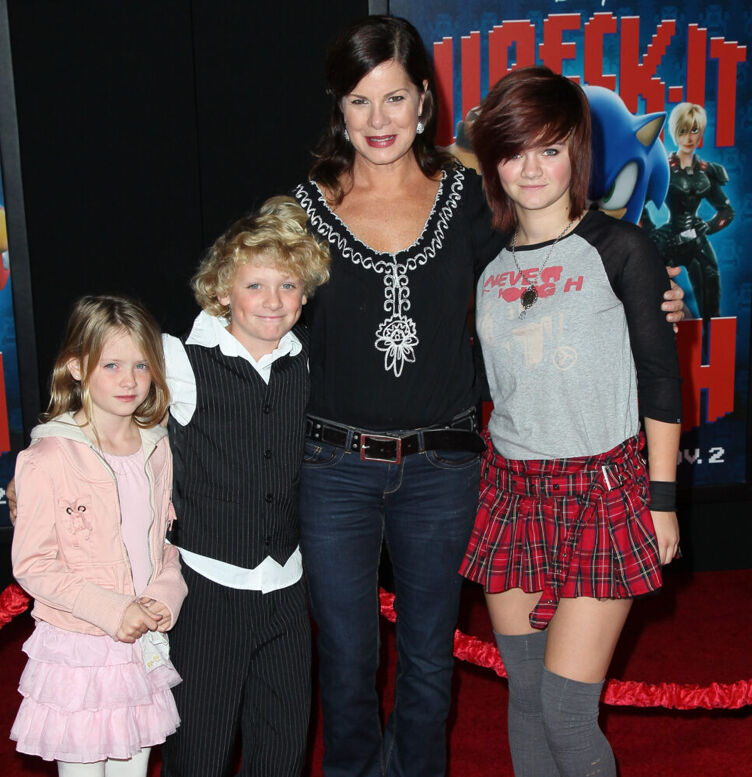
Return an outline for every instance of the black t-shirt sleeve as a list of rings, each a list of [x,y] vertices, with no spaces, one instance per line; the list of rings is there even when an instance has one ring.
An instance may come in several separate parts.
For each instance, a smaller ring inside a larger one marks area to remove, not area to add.
[[[664,293],[670,286],[667,273],[653,243],[638,226],[616,221],[618,228],[610,230],[609,239],[604,246],[603,260],[612,288],[623,304],[629,332],[631,348],[636,367],[641,416],[669,423],[679,423],[681,419],[681,381],[673,328],[660,308]]]

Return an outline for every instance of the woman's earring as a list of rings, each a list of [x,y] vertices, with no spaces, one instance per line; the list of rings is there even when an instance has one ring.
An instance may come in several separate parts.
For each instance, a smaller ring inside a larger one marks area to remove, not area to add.
[[[344,137],[346,141],[350,142],[350,137],[347,129],[345,126],[344,131]]]
[[[416,133],[418,134],[422,134],[424,132],[425,128],[424,124],[423,124],[422,120],[419,119],[417,123],[416,129]]]

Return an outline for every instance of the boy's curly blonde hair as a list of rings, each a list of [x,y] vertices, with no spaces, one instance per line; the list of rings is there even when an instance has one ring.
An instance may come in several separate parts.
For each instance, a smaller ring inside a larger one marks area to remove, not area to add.
[[[220,304],[219,298],[229,295],[238,267],[250,262],[272,267],[297,278],[301,281],[305,295],[310,298],[317,288],[329,279],[330,254],[326,245],[316,240],[306,229],[307,215],[292,197],[276,196],[265,201],[257,212],[243,217],[230,226],[208,251],[191,282],[195,297],[201,308],[211,315],[229,317],[229,306]]]

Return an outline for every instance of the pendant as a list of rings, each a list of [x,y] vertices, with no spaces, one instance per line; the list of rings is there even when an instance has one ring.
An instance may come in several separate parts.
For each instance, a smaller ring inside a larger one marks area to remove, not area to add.
[[[522,294],[520,299],[523,309],[520,314],[519,318],[524,318],[527,311],[529,309],[537,302],[539,296],[537,290],[532,283]]]

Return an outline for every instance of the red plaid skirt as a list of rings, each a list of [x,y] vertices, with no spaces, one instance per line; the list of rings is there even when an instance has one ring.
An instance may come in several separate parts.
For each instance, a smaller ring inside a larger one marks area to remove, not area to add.
[[[487,433],[487,448],[482,459],[479,507],[473,531],[459,574],[483,585],[487,592],[496,593],[518,587],[527,592],[542,592],[541,599],[529,617],[532,627],[545,629],[561,597],[628,598],[654,591],[662,586],[659,553],[652,519],[648,506],[648,480],[638,438],[632,438],[609,451],[595,456],[548,460],[507,460],[496,452]]]

